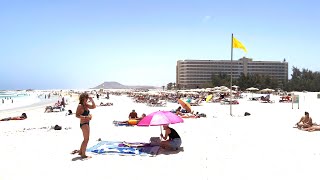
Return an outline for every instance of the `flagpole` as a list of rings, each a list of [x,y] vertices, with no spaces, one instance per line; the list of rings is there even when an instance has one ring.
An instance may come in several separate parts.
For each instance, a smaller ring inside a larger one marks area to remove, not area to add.
[[[232,117],[232,84],[233,68],[233,34],[232,32],[231,45],[231,68],[230,83],[230,114]]]

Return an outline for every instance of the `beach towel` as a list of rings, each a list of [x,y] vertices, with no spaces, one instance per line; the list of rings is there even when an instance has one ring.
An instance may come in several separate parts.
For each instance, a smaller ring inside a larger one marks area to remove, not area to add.
[[[154,146],[159,146],[161,142],[161,141],[160,137],[151,137],[150,140],[150,144]]]
[[[90,152],[97,154],[107,154],[105,155],[111,154],[115,154],[124,156],[127,155],[133,156],[137,155],[144,156],[148,156],[152,157],[157,155],[160,148],[160,146],[154,146],[150,145],[150,143],[137,142],[109,141],[101,141],[85,151]]]
[[[183,115],[185,116],[181,116],[181,118],[201,118],[194,115]]]

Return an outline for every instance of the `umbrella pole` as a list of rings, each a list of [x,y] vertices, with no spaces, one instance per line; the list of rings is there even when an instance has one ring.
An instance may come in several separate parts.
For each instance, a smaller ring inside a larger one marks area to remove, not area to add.
[[[159,128],[160,126],[160,131],[162,135],[162,129],[160,125]],[[162,139],[162,137],[159,138]]]

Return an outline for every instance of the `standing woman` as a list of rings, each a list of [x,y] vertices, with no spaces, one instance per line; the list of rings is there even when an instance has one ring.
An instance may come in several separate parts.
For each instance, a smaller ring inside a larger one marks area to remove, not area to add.
[[[76,113],[76,117],[80,119],[80,127],[82,131],[83,135],[83,139],[84,138],[79,151],[79,155],[83,158],[91,158],[91,157],[86,155],[86,150],[89,139],[90,130],[89,123],[92,118],[92,116],[90,113],[89,109],[93,109],[97,107],[96,106],[92,98],[86,93],[82,93],[79,98],[79,105],[78,105]],[[88,99],[90,102],[90,104],[88,104]]]

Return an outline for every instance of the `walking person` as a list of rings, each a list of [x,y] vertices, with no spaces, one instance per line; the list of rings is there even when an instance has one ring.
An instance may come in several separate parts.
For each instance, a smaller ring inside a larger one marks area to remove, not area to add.
[[[92,97],[88,97],[90,96],[86,93],[82,93],[79,98],[79,104],[77,108],[76,115],[76,117],[80,119],[80,127],[82,131],[83,135],[83,142],[81,143],[80,150],[78,151],[73,151],[73,154],[78,152],[79,155],[83,158],[91,158],[91,157],[86,155],[86,150],[89,139],[90,131],[89,121],[90,122],[92,118],[92,116],[90,113],[89,109],[93,109],[97,107],[96,106],[94,102]]]

